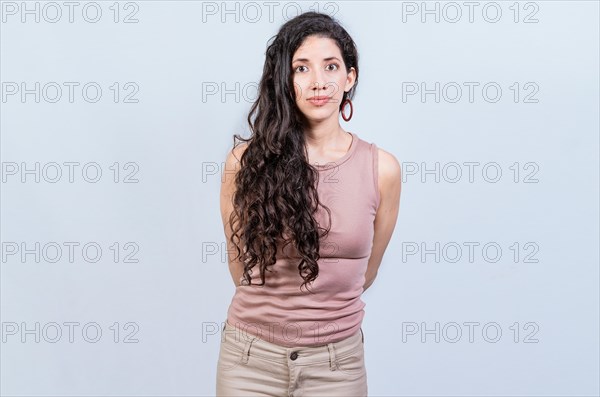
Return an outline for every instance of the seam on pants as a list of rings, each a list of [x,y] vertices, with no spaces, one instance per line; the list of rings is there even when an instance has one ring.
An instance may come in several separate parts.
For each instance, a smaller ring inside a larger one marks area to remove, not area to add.
[[[337,361],[335,349],[333,343],[328,343],[327,345],[329,352],[330,371],[336,371]]]
[[[252,343],[258,338],[254,337],[251,339],[246,341],[243,352],[242,353],[242,362],[243,364],[247,364],[249,357],[249,353]]]

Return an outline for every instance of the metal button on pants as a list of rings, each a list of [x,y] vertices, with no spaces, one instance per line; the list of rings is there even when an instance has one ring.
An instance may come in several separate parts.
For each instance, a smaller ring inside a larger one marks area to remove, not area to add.
[[[344,340],[313,347],[284,347],[248,334],[226,322],[223,329],[217,366],[216,389],[216,396],[274,396],[281,397],[342,396],[347,397],[358,396],[362,397],[367,396],[367,376],[364,358],[364,335],[362,329]]]

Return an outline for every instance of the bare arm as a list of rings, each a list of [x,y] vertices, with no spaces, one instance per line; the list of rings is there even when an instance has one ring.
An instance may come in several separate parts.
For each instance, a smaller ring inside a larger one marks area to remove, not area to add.
[[[244,143],[238,146],[233,150],[228,152],[225,164],[225,170],[223,170],[222,175],[220,194],[220,207],[222,220],[227,244],[228,258],[228,266],[235,286],[237,287],[242,276],[244,267],[243,263],[238,260],[233,260],[237,254],[237,250],[230,241],[232,230],[229,224],[229,217],[233,210],[233,196],[235,192],[235,176],[240,167],[239,159],[248,145]]]
[[[374,236],[372,252],[369,260],[365,278],[366,278],[363,292],[371,286],[375,279],[385,251],[390,240],[395,227],[399,211],[399,206],[401,190],[401,168],[399,163],[393,155],[381,149],[378,149],[378,176],[380,195],[380,204],[375,217],[374,224]]]

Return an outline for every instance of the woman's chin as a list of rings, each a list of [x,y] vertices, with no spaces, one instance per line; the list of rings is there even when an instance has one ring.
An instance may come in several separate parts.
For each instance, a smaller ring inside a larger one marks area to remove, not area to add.
[[[309,120],[314,121],[319,121],[329,119],[333,114],[332,110],[323,106],[321,107],[314,107],[311,109],[305,109],[303,112],[304,116]]]

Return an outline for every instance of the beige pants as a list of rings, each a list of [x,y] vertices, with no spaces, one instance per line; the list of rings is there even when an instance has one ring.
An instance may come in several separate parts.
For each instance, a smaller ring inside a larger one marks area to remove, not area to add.
[[[362,330],[343,340],[316,347],[284,347],[250,335],[226,322],[223,329],[217,366],[216,389],[216,396],[266,396],[281,397],[342,396],[346,397],[367,396],[367,376],[364,358],[364,335]]]

